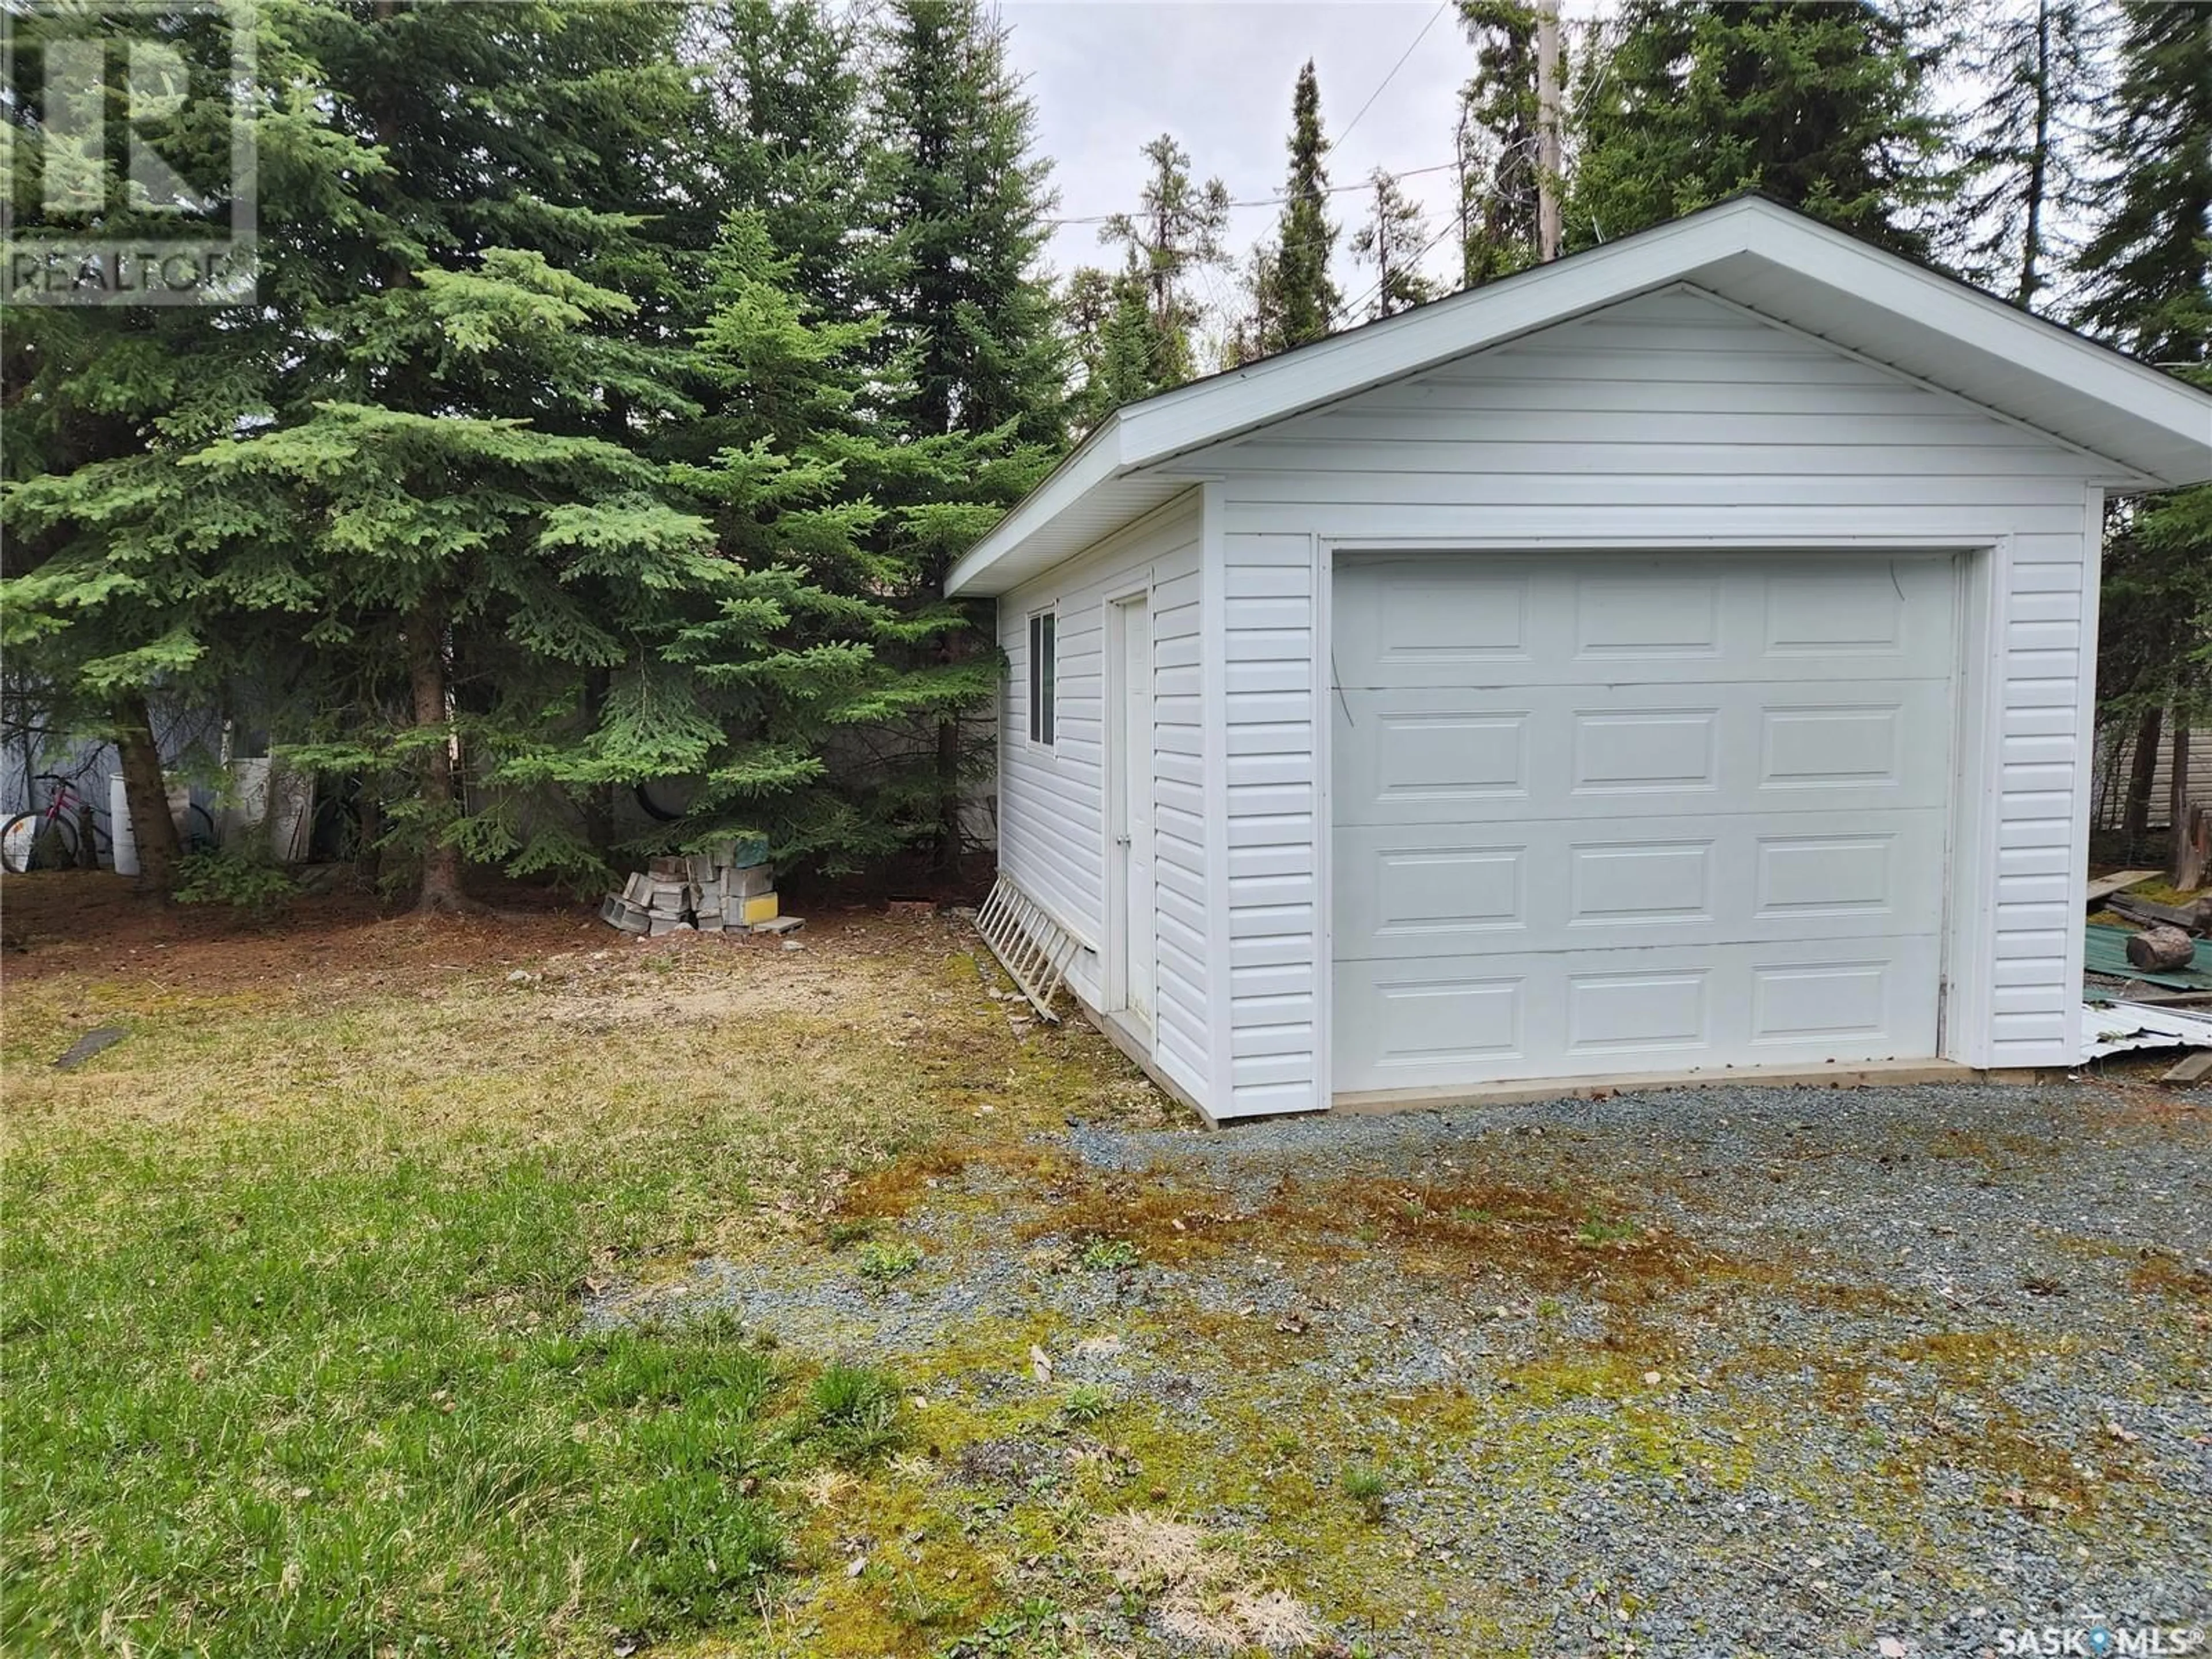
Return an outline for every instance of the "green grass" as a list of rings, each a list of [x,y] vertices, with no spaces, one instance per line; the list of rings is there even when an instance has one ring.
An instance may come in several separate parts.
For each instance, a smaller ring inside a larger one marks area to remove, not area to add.
[[[554,1158],[526,1157],[472,1182],[400,1155],[378,1168],[313,1169],[326,1147],[270,1146],[266,1164],[84,1146],[12,1158],[0,1313],[7,1381],[9,1582],[0,1595],[0,1650],[90,1650],[109,1618],[143,1650],[252,1655],[433,1644],[528,1653],[622,1634],[641,1638],[744,1612],[752,1583],[780,1561],[780,1525],[748,1484],[803,1455],[809,1434],[769,1359],[726,1326],[592,1333],[577,1330],[568,1304],[599,1205],[635,1223],[654,1195],[635,1177],[606,1193]]]
[[[772,1074],[730,1062],[727,1035],[707,1022],[607,1035],[605,1021],[535,1022],[530,998],[447,977],[437,996],[333,997],[278,984],[268,995],[183,996],[158,986],[53,979],[9,988],[0,1250],[0,1653],[185,1652],[220,1659],[302,1654],[589,1654],[744,1624],[788,1553],[780,1477],[871,1456],[897,1442],[900,1390],[883,1372],[809,1371],[716,1321],[604,1330],[584,1316],[585,1290],[657,1262],[770,1236],[779,1206],[829,1188],[833,1172],[921,1145],[967,1113],[956,1087],[992,1036],[948,1020],[941,1054],[891,1045],[859,1009],[882,996],[860,969],[848,1006],[748,1016],[747,1037],[786,1056]],[[101,1021],[130,1024],[132,1038],[80,1073],[51,1072],[57,1034]]]
[[[887,1287],[892,1281],[916,1272],[923,1261],[923,1251],[911,1241],[866,1243],[860,1251],[857,1266],[859,1274],[879,1289]]]
[[[1339,1481],[1343,1493],[1370,1522],[1379,1522],[1384,1518],[1390,1483],[1387,1471],[1374,1464],[1355,1464],[1343,1470]]]
[[[817,1431],[841,1462],[860,1462],[894,1449],[902,1437],[900,1413],[901,1395],[896,1378],[880,1368],[832,1362],[816,1379],[810,1395]]]
[[[1085,1244],[1078,1256],[1078,1266],[1085,1271],[1105,1273],[1127,1271],[1141,1264],[1141,1254],[1134,1244],[1127,1240],[1098,1237]]]
[[[1643,1228],[1634,1219],[1608,1218],[1601,1212],[1593,1211],[1577,1230],[1577,1242],[1586,1246],[1597,1246],[1608,1243],[1633,1242],[1643,1236]]]
[[[1082,1426],[1098,1423],[1112,1411],[1115,1402],[1113,1392],[1103,1385],[1079,1382],[1069,1388],[1062,1398],[1060,1407],[1060,1415],[1068,1425]]]

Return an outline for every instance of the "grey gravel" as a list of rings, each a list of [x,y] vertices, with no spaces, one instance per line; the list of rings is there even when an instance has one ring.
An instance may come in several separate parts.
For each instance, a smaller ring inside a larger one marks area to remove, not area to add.
[[[1675,1091],[1388,1117],[1285,1121],[1209,1133],[1078,1125],[1036,1146],[1073,1160],[1078,1180],[1202,1194],[1207,1209],[1247,1218],[1219,1253],[1085,1272],[1047,1182],[975,1164],[885,1229],[925,1251],[921,1269],[878,1290],[841,1253],[804,1242],[600,1298],[594,1318],[714,1306],[805,1354],[867,1357],[922,1377],[925,1397],[1030,1413],[1078,1379],[1171,1411],[1190,1445],[1189,1518],[1231,1537],[1310,1607],[1340,1652],[1712,1655],[1875,1653],[1887,1638],[1914,1656],[1996,1653],[2003,1626],[2212,1624],[2212,1137],[2204,1110],[2154,1090],[2088,1085]],[[1467,1182],[1593,1196],[1685,1255],[1728,1267],[1607,1294],[1605,1249],[1591,1249],[1597,1283],[1535,1285],[1474,1257],[1422,1255],[1346,1212],[1298,1227],[1255,1218],[1301,1194]],[[1307,1517],[1207,1494],[1207,1464],[1249,1465],[1255,1419],[1297,1438],[1326,1498],[1335,1460],[1368,1455],[1395,1471],[1383,1522],[1358,1559],[1390,1575],[1354,1617],[1343,1569],[1284,1543]],[[948,1455],[947,1487],[1047,1480],[1064,1449],[1018,1432]],[[1049,1382],[1018,1363],[944,1364],[999,1326],[1048,1331]],[[1176,1651],[1156,1627],[1093,1607],[1081,1626],[1097,1650]],[[1559,1393],[1526,1384],[1544,1365],[1605,1358],[1629,1352],[1625,1381]],[[1463,1394],[1474,1426],[1451,1430],[1423,1413]],[[1243,1321],[1256,1341],[1223,1347],[1201,1333]],[[1114,1442],[1113,1418],[1085,1431]]]

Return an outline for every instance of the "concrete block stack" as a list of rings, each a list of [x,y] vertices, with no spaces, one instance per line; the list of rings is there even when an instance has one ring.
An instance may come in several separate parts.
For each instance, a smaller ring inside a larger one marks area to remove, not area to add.
[[[758,855],[763,848],[728,842],[704,854],[655,857],[644,872],[632,873],[622,891],[608,895],[602,906],[602,919],[623,933],[653,937],[680,932],[786,932],[799,925],[797,919],[780,916],[771,868]]]

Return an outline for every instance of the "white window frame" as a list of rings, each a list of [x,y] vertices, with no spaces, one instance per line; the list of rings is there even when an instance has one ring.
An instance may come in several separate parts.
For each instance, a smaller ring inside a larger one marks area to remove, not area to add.
[[[1056,605],[1030,612],[1025,639],[1027,684],[1027,736],[1031,746],[1048,750],[1055,748],[1059,711],[1058,662],[1059,613]]]

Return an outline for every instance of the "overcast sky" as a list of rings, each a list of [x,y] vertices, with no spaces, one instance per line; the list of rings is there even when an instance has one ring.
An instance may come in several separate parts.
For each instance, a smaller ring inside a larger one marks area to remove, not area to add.
[[[1060,217],[1079,219],[1136,209],[1146,168],[1139,147],[1167,131],[1190,153],[1197,178],[1221,177],[1237,202],[1279,195],[1284,180],[1293,84],[1309,56],[1317,67],[1332,185],[1357,185],[1377,165],[1397,173],[1449,163],[1458,90],[1472,73],[1472,55],[1452,8],[1431,0],[1334,0],[1334,3],[1222,3],[1208,0],[1002,0],[1013,58],[1037,104],[1039,148],[1054,161]],[[1332,198],[1342,232],[1333,271],[1349,300],[1372,283],[1373,270],[1352,264],[1347,243],[1364,214],[1361,196],[1349,191]],[[1095,224],[1062,224],[1050,252],[1054,271],[1062,276],[1082,263],[1114,264]],[[1455,186],[1447,169],[1406,179],[1404,186],[1430,207],[1431,234],[1443,231]],[[1270,231],[1280,211],[1273,205],[1236,209],[1227,239],[1240,264],[1252,241]],[[1219,270],[1200,278],[1217,305],[1234,295],[1237,273]],[[1431,257],[1437,269],[1457,257],[1448,236]],[[1387,89],[1351,124],[1389,76]]]

